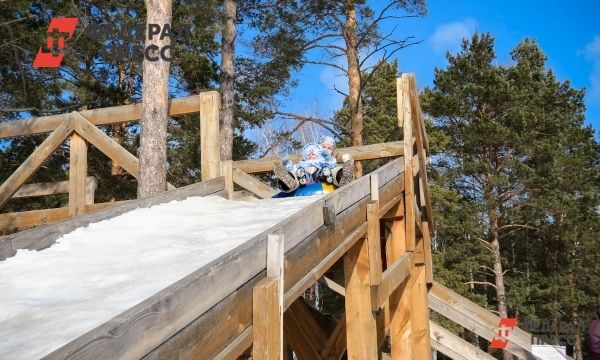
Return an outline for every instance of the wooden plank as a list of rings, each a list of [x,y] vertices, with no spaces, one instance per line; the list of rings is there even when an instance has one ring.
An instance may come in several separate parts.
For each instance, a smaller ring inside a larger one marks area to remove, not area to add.
[[[345,289],[344,287],[333,280],[325,276],[324,276],[319,279],[319,283],[323,285],[328,287],[329,289],[342,296],[345,296]]]
[[[380,236],[379,209],[379,201],[370,201],[367,205],[367,223],[368,225],[367,236],[369,268],[370,286],[377,286],[381,282],[382,272],[382,261]]]
[[[270,187],[254,177],[245,173],[240,170],[233,168],[232,173],[233,178],[233,182],[250,191],[255,194],[261,198],[270,198],[278,192],[274,189]]]
[[[432,256],[431,241],[429,224],[426,220],[422,224],[423,244],[425,259],[426,283],[431,285],[433,282],[433,267]]]
[[[336,214],[338,214],[345,209],[362,199],[368,196],[370,197],[370,177],[364,176],[329,194],[324,197],[327,206],[333,206]]]
[[[21,187],[11,198],[21,198],[43,196],[59,194],[65,194],[69,192],[69,181],[58,181],[56,182],[34,183],[30,184],[26,184]],[[94,186],[93,184],[98,182],[94,176],[88,176],[86,179],[86,188],[90,186]]]
[[[302,313],[295,312],[294,310],[302,300],[299,298],[293,302],[288,310],[284,315],[284,335],[287,342],[292,348],[298,359],[299,360],[320,360],[320,351],[326,339],[324,334],[312,333],[303,326],[303,322]],[[309,315],[312,320],[312,315]]]
[[[139,160],[132,154],[110,137],[85,118],[81,113],[73,112],[72,116],[75,123],[75,131],[124,169],[130,174],[137,179],[140,173]]]
[[[0,138],[13,137],[45,133],[53,131],[64,121],[70,117],[70,114],[60,114],[58,115],[45,116],[13,121],[0,124]],[[142,103],[137,104],[125,105],[88,110],[79,112],[94,125],[107,125],[139,120],[141,116]],[[173,99],[169,101],[169,115],[174,116],[197,112],[199,107],[199,95],[195,95],[177,99]]]
[[[213,358],[215,360],[237,360],[243,352],[251,346],[252,346],[252,333],[253,331],[252,326],[249,326],[237,337],[227,345],[228,346]]]
[[[258,360],[278,360],[283,358],[279,356],[282,352],[280,340],[282,336],[281,329],[282,323],[280,318],[279,303],[279,292],[278,279],[275,277],[266,277],[255,286],[253,292],[253,343],[252,358]]]
[[[339,148],[334,152],[334,156],[337,162],[342,162],[342,156],[349,153],[355,161],[377,159],[385,157],[403,156],[404,146],[402,142],[390,142],[388,143],[383,143],[351,147]],[[249,174],[260,172],[268,172],[273,171],[274,164],[283,162],[280,157],[264,157],[266,158],[244,160],[234,161],[234,167]],[[289,157],[292,162],[298,162],[303,158],[297,154],[292,154]]]
[[[8,178],[5,182],[0,185],[0,208],[2,208],[6,203],[17,191],[41,166],[64,141],[68,137],[73,133],[73,122],[67,119],[57,127],[33,152]]]
[[[268,340],[269,344],[273,341],[279,341],[276,349],[269,346],[269,351],[274,351],[278,348],[278,352],[272,354],[276,358],[283,359],[283,331],[284,285],[284,239],[283,235],[277,233],[273,233],[267,235],[267,256],[266,261],[267,277],[271,277],[277,280],[276,284],[277,296],[275,305],[278,318],[276,319],[269,317],[269,320],[279,326],[279,328],[276,333],[269,333],[270,337],[278,336],[277,338]],[[273,306],[273,304],[266,303],[265,306]],[[270,313],[274,311],[270,309],[266,311]],[[272,353],[268,352],[269,358]],[[274,325],[269,323],[269,327]],[[258,304],[259,307],[263,305]]]
[[[425,271],[424,266],[416,266],[415,273],[410,275],[415,277],[410,296],[411,308],[411,337],[413,357],[417,359],[432,359],[429,326],[429,308],[427,302],[427,285],[425,279]]]
[[[346,350],[346,317],[344,312],[341,318],[336,325],[336,326],[323,348],[320,354],[323,360],[340,360],[345,352]]]
[[[252,317],[252,285],[266,275],[264,271],[235,290],[223,300],[198,317],[174,336],[153,350],[146,358],[155,360],[168,358],[191,359],[210,359],[220,352],[232,341],[241,341],[242,332],[250,326]],[[340,213],[337,219],[342,230],[332,234],[324,224],[315,232],[307,234],[304,240],[286,252],[285,273],[285,306],[289,307],[304,291],[316,281],[342,256],[346,249],[366,234],[366,204],[370,197],[366,197]],[[399,177],[380,189],[380,201],[386,205],[401,192],[399,186],[403,183]],[[246,251],[252,251],[248,256],[252,258],[264,257],[257,246],[249,246]],[[244,259],[222,259],[224,263],[229,261],[231,267]],[[251,335],[243,341],[253,341]]]
[[[69,201],[68,205],[69,211],[69,216],[81,215],[85,213],[86,197],[87,158],[87,143],[82,137],[75,133],[71,135],[70,151],[69,184]]]
[[[385,270],[382,276],[382,280],[378,286],[374,288],[374,294],[373,311],[379,310],[388,300],[391,295],[406,279],[409,276],[412,265],[413,257],[413,253],[405,253]]]
[[[409,88],[407,74],[403,74],[401,78],[397,80],[397,85],[398,101],[402,101],[403,110],[398,115],[400,121],[400,116],[403,123],[404,139],[404,162],[405,174],[413,174],[412,167],[413,149],[412,142],[407,142],[406,139],[412,139],[412,114],[408,92]],[[413,251],[416,242],[415,235],[414,195],[414,183],[413,176],[405,176],[405,224],[406,228],[405,237],[407,251]]]
[[[346,322],[347,352],[349,360],[358,359],[377,359],[378,355],[378,349],[376,320],[371,310],[371,300],[369,266],[369,252],[367,241],[358,241],[344,256],[344,271],[346,282],[345,286],[346,290],[345,302],[346,308]]]
[[[224,176],[225,180],[225,190],[227,194],[227,198],[230,200],[234,199],[234,191],[233,168],[233,160],[225,160],[221,162],[222,167],[221,172],[222,176]]]
[[[425,145],[424,130],[421,128],[422,124],[422,116],[416,89],[416,82],[414,73],[407,74],[409,85],[408,94],[412,109],[412,121],[415,126],[415,131],[416,143],[419,166],[422,171],[420,171],[420,176],[423,181],[423,185],[421,189],[423,192],[427,217],[427,221],[432,225],[432,211],[427,178]]]
[[[224,179],[220,178],[207,182],[194,184],[171,191],[163,193],[144,199],[135,200],[108,208],[91,214],[80,216],[54,224],[41,227],[6,236],[0,243],[0,250],[4,247],[11,248],[12,256],[17,249],[24,249],[39,250],[52,245],[59,237],[80,227],[88,226],[91,223],[112,218],[119,215],[137,208],[143,208],[174,200],[182,200],[192,196],[205,196],[213,194],[217,194],[224,190]],[[93,207],[97,206],[101,206],[101,204],[94,204]]]
[[[370,188],[371,196],[371,200],[376,201],[379,199],[379,182],[378,177],[379,179],[379,175],[378,173],[374,173],[369,175],[370,176],[370,180],[371,190]]]
[[[220,94],[216,91],[211,91],[200,94],[199,114],[200,120],[200,140],[201,144],[200,148],[202,181],[207,181],[220,176],[220,151],[219,120]]]
[[[431,309],[484,338],[490,341],[496,334],[497,328],[499,324],[500,318],[483,308],[442,285],[434,281],[429,292],[428,302]],[[531,334],[528,333],[516,327],[509,335],[507,339],[509,340],[506,350],[513,354],[522,358],[527,359],[531,357]]]
[[[494,360],[495,358],[446,329],[431,320],[429,321],[430,331],[430,336],[432,347],[447,356],[455,360],[476,360],[480,359],[485,360]]]

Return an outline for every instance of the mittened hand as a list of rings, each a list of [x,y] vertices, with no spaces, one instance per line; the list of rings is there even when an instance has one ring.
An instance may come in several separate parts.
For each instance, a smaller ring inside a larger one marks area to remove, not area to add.
[[[330,156],[329,152],[325,149],[324,148],[321,152],[321,154],[323,157],[327,157]]]

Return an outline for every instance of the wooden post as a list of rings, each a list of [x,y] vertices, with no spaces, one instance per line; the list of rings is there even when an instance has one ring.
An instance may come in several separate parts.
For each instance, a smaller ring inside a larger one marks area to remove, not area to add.
[[[346,326],[347,352],[349,360],[357,360],[378,359],[377,333],[376,320],[371,308],[371,297],[369,267],[369,251],[367,241],[363,241],[359,240],[344,256],[344,267],[346,291],[345,301],[346,307]]]
[[[269,234],[267,241],[267,277],[259,282],[255,287],[253,291],[253,360],[283,360],[283,280],[284,258],[284,237],[280,234]]]
[[[70,152],[69,185],[69,216],[77,216],[85,213],[86,197],[87,158],[87,144],[85,140],[75,132],[71,135]]]
[[[200,94],[200,132],[201,144],[200,149],[202,182],[207,181],[220,176],[221,168],[220,159],[219,115],[220,99],[218,91],[205,92]]]
[[[411,333],[412,353],[414,359],[432,359],[429,329],[429,312],[427,296],[426,272],[424,266],[415,266],[414,275],[412,271],[410,275],[416,277],[410,290],[411,314]]]
[[[402,125],[404,133],[404,161],[405,169],[404,173],[405,187],[405,209],[406,242],[408,251],[412,251],[415,247],[416,240],[415,235],[414,192],[413,165],[412,166],[413,152],[412,119],[411,101],[410,103],[408,74],[403,74],[401,78],[397,80],[398,113],[399,121]]]
[[[369,273],[371,286],[375,286],[380,285],[382,273],[382,264],[381,249],[380,234],[379,211],[379,201],[369,201],[367,204],[367,221],[368,225],[367,236],[369,263]]]
[[[389,332],[391,347],[391,355],[393,360],[412,359],[412,351],[410,339],[411,333],[411,312],[409,299],[411,290],[407,285],[409,278],[403,282],[398,289],[393,292],[389,298]],[[395,219],[391,226],[386,243],[386,255],[388,263],[392,264],[399,260],[406,252],[404,208],[404,199],[401,199],[399,203],[392,209],[390,215]]]
[[[225,190],[227,194],[229,200],[233,200],[234,194],[233,170],[233,160],[226,160],[221,162],[221,175],[225,177]]]

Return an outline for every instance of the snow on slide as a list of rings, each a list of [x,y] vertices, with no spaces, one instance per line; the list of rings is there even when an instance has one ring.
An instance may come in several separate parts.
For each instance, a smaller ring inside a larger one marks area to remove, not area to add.
[[[298,197],[279,199],[270,199],[254,202],[232,202],[216,196],[196,197],[132,211],[111,219],[91,224],[63,236],[52,247],[39,251],[19,250],[15,256],[0,262],[0,359],[32,359],[44,356],[114,317],[123,311],[135,305],[255,236],[314,201],[316,197]]]

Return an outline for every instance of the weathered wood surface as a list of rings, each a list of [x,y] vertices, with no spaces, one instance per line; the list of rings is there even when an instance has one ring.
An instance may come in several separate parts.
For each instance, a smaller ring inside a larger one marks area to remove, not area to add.
[[[432,347],[447,356],[455,360],[494,360],[495,358],[446,329],[431,320],[429,321],[430,331],[430,336]]]
[[[383,270],[381,248],[379,213],[379,202],[371,200],[367,205],[367,220],[368,226],[367,235],[369,270],[369,283],[372,287],[374,285],[376,286],[380,284]]]
[[[308,307],[301,298],[299,298],[291,304],[285,314],[284,327],[285,325],[285,336],[288,343],[297,355],[298,360],[320,360],[320,352],[324,347],[327,341],[327,337],[317,322],[313,317]]]
[[[68,206],[62,208],[44,209],[10,213],[0,214],[0,229],[5,231],[12,230],[16,231],[37,226],[51,224],[70,218]],[[85,204],[85,213],[92,213],[127,202],[128,201],[116,201],[112,202],[89,204]],[[0,239],[0,244],[2,243]]]
[[[258,360],[280,360],[282,351],[280,339],[283,335],[281,328],[283,324],[280,318],[278,298],[279,294],[278,277],[265,277],[253,288],[253,343],[252,358]]]
[[[69,174],[69,200],[68,207],[70,216],[81,215],[85,213],[86,199],[86,181],[88,165],[87,164],[87,143],[82,137],[75,133],[71,136],[70,151]]]
[[[36,183],[28,184],[21,186],[17,192],[11,198],[21,198],[43,196],[59,194],[65,194],[69,192],[69,181],[58,181],[56,182]],[[94,185],[96,181],[94,176],[88,176],[86,179],[86,189]]]
[[[385,157],[394,157],[403,155],[404,147],[403,142],[389,142],[387,143],[375,144],[342,148],[338,148],[334,153],[337,162],[342,162],[342,156],[349,153],[355,161],[377,159]],[[277,163],[282,163],[281,157],[265,157],[265,158],[245,160],[234,161],[234,166],[240,170],[249,173],[266,172],[273,171],[273,166]],[[289,159],[293,162],[298,162],[303,158],[297,154],[292,154]]]
[[[480,306],[456,293],[444,286],[434,281],[429,292],[429,307],[433,310],[471,331],[490,341],[496,335],[497,328],[499,324],[500,318]],[[506,350],[515,355],[525,359],[531,358],[531,336],[532,335],[516,327],[507,338],[509,340]]]
[[[261,181],[248,174],[247,174],[240,170],[233,168],[232,173],[233,178],[233,182],[239,185],[245,189],[255,194],[261,198],[270,198],[278,192]]]
[[[6,203],[17,191],[41,166],[64,141],[68,137],[72,134],[74,130],[73,121],[67,119],[56,128],[34,151],[0,186],[0,208],[4,206]]]
[[[124,169],[130,174],[137,179],[140,173],[139,160],[133,155],[92,123],[79,112],[73,112],[72,115],[75,127],[75,131],[82,136],[93,145]]]
[[[243,346],[227,346],[233,341],[237,344],[247,344],[252,338],[251,322],[252,316],[252,286],[267,273],[263,270],[249,281],[234,290],[221,301],[193,321],[187,326],[147,355],[146,359],[178,358],[183,359],[208,359],[216,356],[229,359],[238,356],[243,350]],[[289,307],[301,293],[315,282],[357,241],[366,234],[366,206],[370,198],[369,194],[340,212],[337,216],[340,231],[330,232],[325,224],[310,233],[303,231],[304,240],[289,250],[288,243],[289,237],[286,233],[285,290],[285,307]],[[385,204],[392,199],[396,199],[401,190],[402,176],[398,177],[380,189],[380,201]],[[252,271],[250,260],[223,258],[222,262],[238,269],[238,276]],[[254,243],[240,250],[240,255],[247,251],[249,259],[265,259],[264,249]],[[211,272],[220,286],[228,283],[229,279],[223,279],[223,275],[231,271],[213,266]],[[193,299],[205,299],[207,292]],[[296,227],[297,223],[290,221],[289,226]],[[322,200],[314,205],[323,207]],[[211,288],[209,283],[206,287],[214,290],[219,287]],[[316,212],[313,207],[307,212]],[[225,319],[222,314],[227,314]]]
[[[410,276],[415,278],[412,286],[410,295],[411,309],[411,340],[413,351],[412,351],[414,359],[431,359],[432,355],[429,331],[429,311],[427,299],[427,286],[425,278],[425,271],[424,266],[416,266],[414,274]]]
[[[382,307],[392,294],[406,279],[409,276],[412,265],[412,253],[405,253],[383,272],[381,281],[379,285],[373,288],[374,292],[373,311],[376,311]]]
[[[413,174],[413,149],[412,142],[407,142],[406,139],[412,139],[413,130],[412,125],[412,112],[410,100],[408,92],[409,88],[407,73],[404,73],[401,78],[397,79],[397,92],[398,102],[402,104],[402,111],[398,113],[399,120],[402,124],[404,135],[404,164],[405,174]],[[415,205],[414,190],[414,180],[413,176],[405,176],[405,215],[406,237],[407,251],[413,251],[416,242],[415,233],[415,214],[413,209]]]
[[[220,178],[207,182],[194,184],[144,199],[135,200],[86,215],[80,216],[51,225],[47,225],[15,234],[9,235],[2,239],[0,243],[0,261],[15,254],[17,249],[24,249],[39,250],[52,245],[59,237],[76,229],[98,221],[109,219],[137,208],[144,208],[174,200],[182,200],[192,196],[204,196],[222,193],[224,188],[224,178]]]
[[[220,160],[219,123],[220,94],[216,91],[210,91],[199,95],[200,100],[198,105],[200,121],[200,137],[201,171],[202,181],[207,181],[220,176],[221,168]]]
[[[55,115],[38,117],[34,117],[29,119],[17,120],[0,124],[0,138],[12,137],[45,133],[50,132],[57,128],[70,114]],[[79,112],[94,125],[107,125],[139,120],[141,115],[142,104],[131,104],[83,111]],[[169,115],[174,116],[197,112],[199,107],[199,95],[170,100],[169,103]]]

